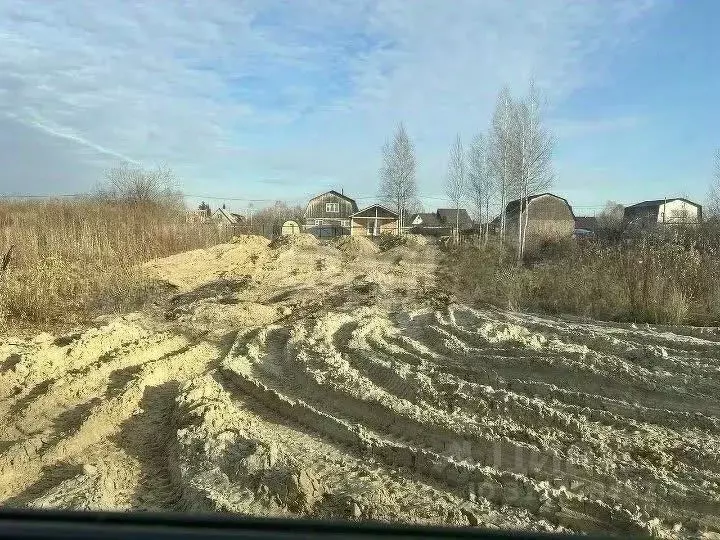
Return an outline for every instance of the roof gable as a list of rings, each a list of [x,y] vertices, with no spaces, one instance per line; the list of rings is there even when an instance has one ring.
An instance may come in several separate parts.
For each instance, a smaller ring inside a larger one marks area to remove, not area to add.
[[[224,220],[229,223],[234,224],[238,223],[238,219],[235,216],[237,215],[231,213],[223,208],[219,208],[213,213],[212,218],[218,220]]]
[[[534,200],[543,197],[550,197],[555,198],[564,202],[568,207],[574,219],[575,219],[575,215],[572,207],[566,199],[557,195],[548,192],[528,196],[526,200],[523,200],[522,209],[524,210],[526,205],[530,203]],[[506,213],[512,213],[517,212],[520,205],[521,199],[516,199],[509,202],[506,206]]]
[[[441,221],[436,213],[425,213],[421,213],[413,214],[410,219],[410,223],[414,226],[419,227],[443,227],[444,225]],[[419,221],[417,224],[416,222],[419,217]]]
[[[333,195],[337,197],[341,198],[353,204],[353,208],[357,208],[355,200],[345,195],[334,190],[330,190],[325,192],[324,192],[315,196],[310,199],[310,201],[321,198],[327,195]]]
[[[399,214],[379,204],[373,204],[351,215],[351,217],[375,217],[375,213],[377,209],[377,216],[382,217],[399,218]]]

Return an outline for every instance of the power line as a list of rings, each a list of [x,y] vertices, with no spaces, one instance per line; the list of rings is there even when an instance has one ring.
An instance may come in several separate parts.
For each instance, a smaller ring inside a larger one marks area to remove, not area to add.
[[[177,192],[178,195],[189,198],[218,201],[229,202],[260,203],[274,203],[281,200],[285,202],[303,202],[312,198],[316,194],[283,199],[277,198],[263,198],[265,199],[230,196],[226,196]],[[91,193],[68,193],[64,194],[0,194],[0,199],[44,199],[67,198],[90,198],[98,195]],[[448,197],[418,194],[416,198],[425,200],[450,201]],[[571,207],[579,209],[597,209],[604,208],[605,204],[593,205],[580,205],[572,204]],[[355,200],[378,200],[378,195],[363,195],[352,197]]]
[[[8,199],[15,198],[21,199],[28,198],[67,198],[90,197],[92,194],[86,194],[80,193],[78,194],[55,194],[51,195],[29,194],[0,194],[0,198]]]

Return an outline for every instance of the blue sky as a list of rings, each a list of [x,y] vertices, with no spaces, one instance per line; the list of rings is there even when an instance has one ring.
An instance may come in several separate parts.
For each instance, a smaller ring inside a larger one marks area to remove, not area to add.
[[[108,167],[125,159],[152,166],[161,162],[174,168],[185,193],[226,198],[230,208],[244,209],[251,199],[280,199],[301,203],[314,193],[334,187],[369,202],[376,192],[380,147],[399,121],[404,121],[417,149],[419,189],[427,209],[448,204],[442,198],[448,150],[457,132],[466,139],[487,127],[498,90],[505,84],[519,94],[533,77],[549,99],[547,121],[556,138],[554,191],[569,198],[579,213],[591,213],[608,199],[626,203],[680,194],[703,201],[710,181],[712,153],[720,144],[720,31],[720,3],[713,0],[496,0],[238,0],[143,2],[122,0],[37,2],[29,0],[5,0],[0,6],[0,193],[71,193],[91,190]]]

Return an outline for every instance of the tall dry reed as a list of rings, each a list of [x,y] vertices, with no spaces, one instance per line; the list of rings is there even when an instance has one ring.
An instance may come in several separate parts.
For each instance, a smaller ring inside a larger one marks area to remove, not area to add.
[[[147,285],[137,265],[147,260],[218,243],[227,238],[227,233],[213,226],[186,223],[182,212],[172,207],[150,202],[129,203],[97,198],[80,200],[18,201],[0,203],[0,256],[14,245],[8,268],[0,280],[0,319],[6,326],[17,322],[40,323],[59,322],[70,323],[84,319],[100,309],[124,309],[135,304],[146,292]]]

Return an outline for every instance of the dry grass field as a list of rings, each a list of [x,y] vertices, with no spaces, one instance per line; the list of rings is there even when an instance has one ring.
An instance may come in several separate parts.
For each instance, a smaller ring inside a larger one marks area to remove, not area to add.
[[[184,251],[216,244],[229,237],[215,227],[187,224],[180,209],[151,202],[130,204],[109,200],[87,198],[78,200],[21,201],[0,203],[0,253],[5,254],[12,247],[8,267],[0,279],[0,324],[22,325],[50,324],[65,325],[84,320],[96,312],[123,310],[137,304],[146,295],[146,283],[137,265],[142,262]]]

